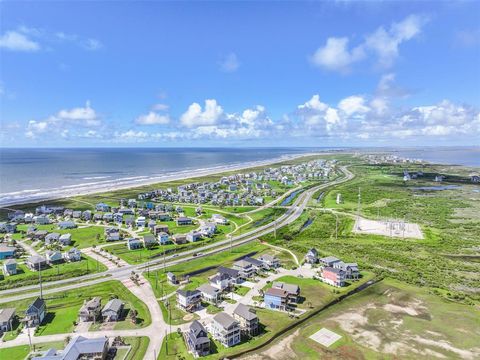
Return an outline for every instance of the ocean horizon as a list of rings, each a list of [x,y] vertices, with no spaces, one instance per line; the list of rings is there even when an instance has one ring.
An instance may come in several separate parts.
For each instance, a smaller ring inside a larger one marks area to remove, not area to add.
[[[377,151],[388,152],[404,157],[420,159],[435,163],[480,167],[480,148],[471,147],[391,149],[385,148],[336,148],[332,147],[300,148],[282,148],[277,148],[1,148],[0,153],[0,205],[4,206],[18,202],[33,201],[45,198],[67,196],[94,191],[107,191],[115,188],[140,185],[182,177],[186,177],[237,168],[242,165],[247,166],[307,153],[333,151]]]

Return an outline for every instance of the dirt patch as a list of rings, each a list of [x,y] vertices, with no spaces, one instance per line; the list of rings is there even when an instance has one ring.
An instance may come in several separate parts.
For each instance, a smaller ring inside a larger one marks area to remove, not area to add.
[[[249,355],[245,357],[242,357],[242,359],[247,360],[295,360],[296,358],[295,354],[292,349],[291,345],[295,337],[299,336],[299,330],[296,330],[295,332],[276,343],[264,351],[258,354]]]
[[[194,315],[192,314],[185,314],[187,315],[183,316],[183,320],[186,321],[192,321],[194,319]]]

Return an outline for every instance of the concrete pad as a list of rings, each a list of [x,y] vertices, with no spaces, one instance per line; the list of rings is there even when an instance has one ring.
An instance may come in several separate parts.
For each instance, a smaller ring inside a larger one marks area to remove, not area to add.
[[[255,285],[255,283],[249,281],[245,281],[239,284],[238,285],[250,288],[253,288]]]
[[[332,344],[339,340],[342,336],[335,333],[325,328],[322,328],[322,329],[318,331],[314,334],[310,336],[311,339],[322,345],[326,347],[330,347]]]
[[[353,230],[355,233],[372,234],[390,237],[423,239],[424,237],[419,225],[414,223],[409,223],[398,220],[380,221],[365,219],[357,216]]]

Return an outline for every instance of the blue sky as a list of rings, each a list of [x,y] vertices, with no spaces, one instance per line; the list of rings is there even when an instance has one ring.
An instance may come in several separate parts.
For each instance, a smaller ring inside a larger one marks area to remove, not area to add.
[[[480,2],[379,2],[167,2],[14,2],[2,1],[0,36],[1,65],[0,84],[2,146],[333,146],[438,145],[479,145],[480,134]]]

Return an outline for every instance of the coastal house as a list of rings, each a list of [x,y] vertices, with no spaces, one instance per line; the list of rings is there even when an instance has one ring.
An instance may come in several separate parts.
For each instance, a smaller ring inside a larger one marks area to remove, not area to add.
[[[192,231],[186,234],[186,240],[190,242],[195,242],[201,239],[201,233],[197,231]]]
[[[0,336],[3,332],[12,331],[13,329],[13,324],[15,317],[15,308],[2,308],[4,309],[0,309]]]
[[[217,288],[209,284],[203,284],[196,289],[200,292],[203,300],[206,302],[213,304],[217,304],[219,300],[220,290]]]
[[[71,262],[80,261],[81,259],[81,252],[77,249],[75,247],[63,253],[63,257],[65,261]]]
[[[107,358],[108,348],[109,341],[107,337],[102,337],[90,339],[82,336],[75,336],[67,345],[64,350],[58,351],[54,348],[50,348],[42,355],[33,357],[32,360],[49,360],[94,359],[103,360]]]
[[[159,224],[154,226],[152,231],[154,235],[155,235],[159,234],[163,232],[168,234],[169,233],[169,229],[168,225],[164,224]]]
[[[80,219],[82,216],[82,211],[73,211],[72,216],[75,219]]]
[[[172,237],[173,242],[178,245],[187,243],[187,236],[184,234],[174,234]]]
[[[134,238],[131,238],[127,239],[127,248],[130,250],[134,250],[139,249],[143,247],[143,242],[139,239]]]
[[[269,309],[285,311],[288,306],[288,294],[285,290],[272,287],[266,290],[264,294],[264,300],[265,308]]]
[[[222,291],[223,291],[232,287],[235,282],[228,274],[224,273],[217,273],[217,274],[211,277],[210,280],[210,285]]]
[[[96,211],[105,212],[109,212],[110,210],[110,206],[104,203],[98,203],[97,205],[96,203],[95,209]]]
[[[48,216],[46,215],[37,215],[39,216],[35,216],[34,219],[35,224],[40,225],[45,225],[50,224],[50,220]]]
[[[251,262],[250,262],[243,259],[237,261],[233,263],[233,269],[238,271],[241,278],[246,279],[254,277],[256,273],[256,271],[254,267]]]
[[[8,246],[6,245],[0,244],[0,260],[11,258],[13,258],[14,257],[16,252],[16,248],[12,246]]]
[[[138,217],[135,221],[136,227],[145,227],[146,223],[146,218],[143,216]]]
[[[101,298],[99,297],[95,297],[89,300],[85,300],[83,305],[82,306],[79,311],[79,319],[84,322],[91,321],[98,319],[101,313]]]
[[[178,283],[178,280],[175,274],[171,272],[168,272],[167,275],[167,280],[170,284],[175,285]]]
[[[260,261],[260,260],[249,257],[245,257],[243,260],[251,264],[255,271],[257,273],[265,268],[264,264]]]
[[[215,223],[206,223],[202,225],[200,229],[200,232],[202,236],[211,237],[215,234],[216,230],[216,226]]]
[[[38,230],[33,233],[33,239],[36,240],[44,240],[48,233],[46,230]]]
[[[106,242],[107,241],[116,241],[120,240],[120,230],[116,228],[106,228],[104,232]]]
[[[279,267],[280,266],[280,262],[276,256],[271,255],[267,254],[264,254],[259,257],[259,261],[261,261],[267,269],[274,269]]]
[[[103,220],[107,222],[112,222],[113,220],[113,214],[109,212],[103,214],[102,219]]]
[[[88,221],[92,219],[92,212],[90,210],[86,210],[82,212],[82,214],[81,218],[86,221]]]
[[[118,213],[113,213],[113,221],[118,224],[122,224],[123,222],[123,213],[122,213],[116,212]]]
[[[184,290],[180,289],[176,291],[176,299],[177,307],[185,311],[192,312],[198,309],[200,305],[201,301],[201,292],[197,290]]]
[[[230,347],[240,343],[241,342],[240,323],[236,320],[230,315],[224,312],[220,312],[214,316],[210,325],[210,331],[213,337],[223,345],[226,347]]]
[[[320,258],[319,261],[321,265],[328,267],[333,267],[334,264],[340,261],[339,259],[333,256],[327,256],[329,257]]]
[[[55,264],[61,262],[63,259],[62,254],[58,251],[51,250],[47,250],[45,254],[46,255],[46,259],[48,264]]]
[[[352,280],[358,280],[360,274],[359,271],[358,264],[356,263],[344,263],[343,261],[339,261],[333,265],[333,268],[342,270],[345,274],[345,279]]]
[[[322,268],[321,273],[321,277],[322,281],[330,285],[337,287],[342,287],[345,285],[345,281],[346,277],[344,271],[340,269],[326,266],[326,267]]]
[[[16,260],[12,259],[8,259],[3,262],[3,272],[5,276],[14,275],[17,273],[17,264]]]
[[[49,245],[59,241],[60,235],[61,234],[54,232],[52,233],[50,233],[45,236],[45,245]]]
[[[259,321],[257,316],[254,310],[248,306],[241,303],[239,303],[233,312],[233,318],[239,322],[240,326],[241,333],[242,333],[248,336],[254,336],[258,334],[259,330]]]
[[[41,271],[39,270],[44,269],[47,267],[47,263],[46,259],[42,256],[38,255],[34,255],[29,257],[25,260],[25,264],[30,270],[37,271]]]
[[[27,307],[25,314],[24,322],[26,327],[35,327],[41,324],[41,323],[45,317],[46,313],[46,303],[42,298],[38,297]]]
[[[305,256],[304,261],[305,259],[305,263],[311,264],[315,264],[318,263],[318,251],[314,248],[310,248],[312,249],[309,249]]]
[[[223,216],[219,214],[213,214],[211,218],[212,221],[216,223],[221,225],[225,225],[228,224],[228,220]]]
[[[58,228],[61,229],[72,229],[77,227],[76,223],[72,221],[62,221],[58,223]]]
[[[70,245],[72,240],[72,235],[69,233],[65,233],[60,236],[58,240],[61,245],[66,246]]]
[[[165,245],[169,243],[170,241],[169,235],[165,232],[160,232],[158,235],[158,241],[160,244],[161,245]]]
[[[193,220],[190,218],[181,216],[177,218],[176,221],[177,226],[193,225]]]
[[[210,340],[208,336],[207,332],[204,326],[197,320],[193,320],[193,321],[186,329],[183,334],[185,342],[190,353],[195,357],[207,356],[210,352]]]
[[[147,234],[149,235],[143,235],[143,243],[146,248],[149,248],[158,244],[157,241],[157,240],[154,235]]]
[[[288,294],[288,302],[291,303],[297,303],[299,298],[300,293],[300,289],[298,285],[285,283],[283,282],[273,282],[272,287],[273,288],[285,290]]]
[[[121,318],[124,306],[124,304],[121,300],[117,299],[111,299],[104,307],[101,311],[101,314],[104,321],[109,322],[113,322],[117,321]]]
[[[9,223],[3,222],[1,223],[0,224],[0,233],[16,233],[17,223],[13,222]]]

